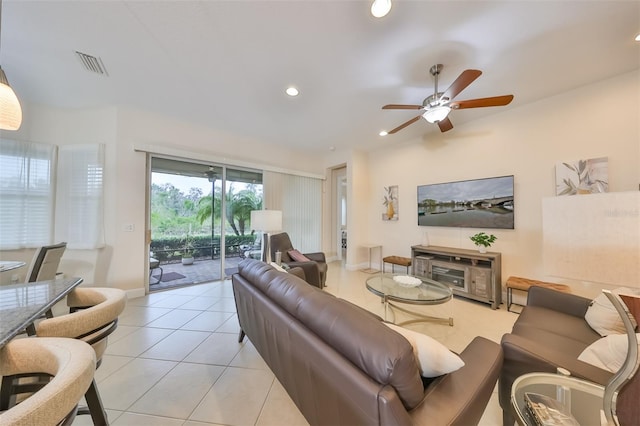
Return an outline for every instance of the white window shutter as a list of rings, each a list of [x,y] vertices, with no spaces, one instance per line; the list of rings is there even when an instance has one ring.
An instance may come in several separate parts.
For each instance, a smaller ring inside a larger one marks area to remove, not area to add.
[[[58,161],[58,171],[56,201],[56,222],[55,233],[56,241],[67,241],[67,249],[92,249],[104,247],[104,207],[103,196],[104,145],[100,144],[90,145],[68,145],[60,147]]]

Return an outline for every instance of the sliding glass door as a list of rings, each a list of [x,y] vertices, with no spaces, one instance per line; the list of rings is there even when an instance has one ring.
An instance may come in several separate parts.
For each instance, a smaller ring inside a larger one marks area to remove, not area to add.
[[[159,261],[159,267],[150,271],[149,285],[150,291],[176,286],[223,279],[236,271],[238,262],[252,250],[255,238],[250,226],[250,211],[262,208],[262,172],[228,167],[216,164],[207,164],[156,157],[151,160],[150,217],[151,231],[150,256]]]

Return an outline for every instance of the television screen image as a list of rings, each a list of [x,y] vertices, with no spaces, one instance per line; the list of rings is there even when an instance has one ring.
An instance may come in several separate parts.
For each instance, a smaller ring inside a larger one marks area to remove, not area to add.
[[[425,226],[514,229],[514,175],[506,176],[417,186],[417,197],[418,225]]]

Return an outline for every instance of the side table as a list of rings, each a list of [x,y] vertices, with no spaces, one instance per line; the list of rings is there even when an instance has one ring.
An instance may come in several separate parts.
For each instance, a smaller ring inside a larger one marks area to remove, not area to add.
[[[368,268],[363,269],[360,271],[367,273],[371,273],[369,274],[380,272],[380,269],[376,269],[372,268],[372,250],[378,249],[379,253],[379,265],[383,265],[382,258],[382,246],[378,244],[365,244],[361,246],[368,249]]]
[[[530,416],[526,408],[524,396],[525,392],[531,392],[545,395],[557,399],[562,399],[558,392],[563,393],[567,402],[565,405],[569,408],[571,413],[581,425],[597,425],[606,424],[605,416],[600,414],[603,409],[604,386],[573,377],[547,373],[529,373],[519,377],[513,382],[511,393],[511,403],[516,415],[516,419],[519,425],[536,426],[536,422]]]

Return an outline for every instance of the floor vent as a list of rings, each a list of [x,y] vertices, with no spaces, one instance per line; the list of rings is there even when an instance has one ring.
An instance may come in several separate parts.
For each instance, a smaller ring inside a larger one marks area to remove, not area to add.
[[[95,73],[102,75],[108,75],[105,67],[102,61],[99,57],[92,56],[81,52],[75,51],[76,54],[87,71]]]

